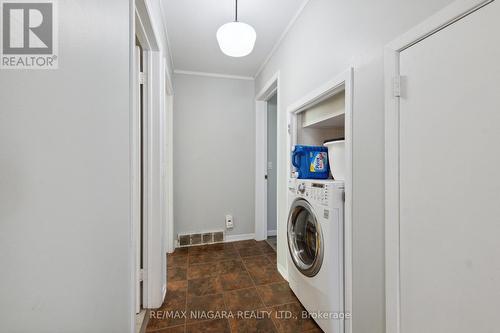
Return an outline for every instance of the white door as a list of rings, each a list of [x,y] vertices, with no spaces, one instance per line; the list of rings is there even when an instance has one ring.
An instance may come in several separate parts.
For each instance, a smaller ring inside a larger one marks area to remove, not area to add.
[[[500,305],[500,45],[500,1],[495,1],[412,46],[400,53],[400,72],[404,82],[400,105],[400,227],[400,333],[490,333],[499,331],[498,324]]]

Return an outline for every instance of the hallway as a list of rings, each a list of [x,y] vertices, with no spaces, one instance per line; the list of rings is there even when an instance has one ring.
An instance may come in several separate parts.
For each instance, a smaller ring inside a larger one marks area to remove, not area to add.
[[[500,333],[497,323],[500,297],[500,178],[494,177],[500,167],[500,42],[500,0],[389,0],[385,1],[301,0],[0,0],[0,333],[173,333],[178,332],[247,333]]]
[[[163,307],[150,311],[147,332],[167,333],[176,332],[321,332],[312,319],[301,319],[302,307],[276,268],[276,254],[266,241],[249,240],[236,242],[176,249],[174,253],[168,255],[168,291]],[[296,318],[280,318],[280,311],[291,311]]]

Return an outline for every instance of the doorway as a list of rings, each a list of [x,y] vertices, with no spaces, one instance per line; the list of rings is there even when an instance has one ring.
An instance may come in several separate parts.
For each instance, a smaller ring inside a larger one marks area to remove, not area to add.
[[[267,174],[265,178],[267,181],[267,241],[276,251],[277,219],[277,171],[276,167],[277,163],[277,92],[267,101],[267,136],[266,134],[267,142],[266,146],[267,148]]]
[[[280,174],[279,169],[278,157],[279,109],[279,73],[276,73],[268,82],[260,93],[256,97],[256,138],[255,193],[255,240],[267,240],[268,236],[272,237],[276,237],[278,232],[278,186]],[[275,250],[280,251],[274,246]]]

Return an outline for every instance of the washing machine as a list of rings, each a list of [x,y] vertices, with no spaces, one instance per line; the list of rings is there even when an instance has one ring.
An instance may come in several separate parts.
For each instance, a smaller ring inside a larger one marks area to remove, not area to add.
[[[288,250],[288,276],[290,286],[302,304],[325,333],[344,333],[344,325],[343,317],[344,309],[344,187],[344,182],[329,180],[290,180],[288,188],[290,207],[287,228]]]

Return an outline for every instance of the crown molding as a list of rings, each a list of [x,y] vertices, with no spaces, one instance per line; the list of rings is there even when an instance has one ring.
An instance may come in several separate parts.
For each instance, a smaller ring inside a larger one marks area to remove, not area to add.
[[[166,24],[166,17],[165,15],[163,5],[161,0],[159,3],[161,15],[161,18],[164,31],[166,40],[166,45],[169,56],[169,60],[170,64],[169,68],[173,71],[175,67],[174,65],[173,56],[171,48],[170,43],[168,32]]]
[[[299,8],[295,14],[289,22],[285,29],[282,33],[277,41],[264,61],[259,67],[257,71],[254,76],[254,78],[257,78],[268,63],[281,44],[284,39],[288,34],[291,29],[294,25],[297,19],[298,19],[310,0],[304,0]]]
[[[253,81],[255,77],[233,75],[220,73],[216,73],[200,72],[196,71],[178,70],[174,70],[174,74],[190,75],[197,76],[211,77],[218,78],[231,79],[246,80]]]

